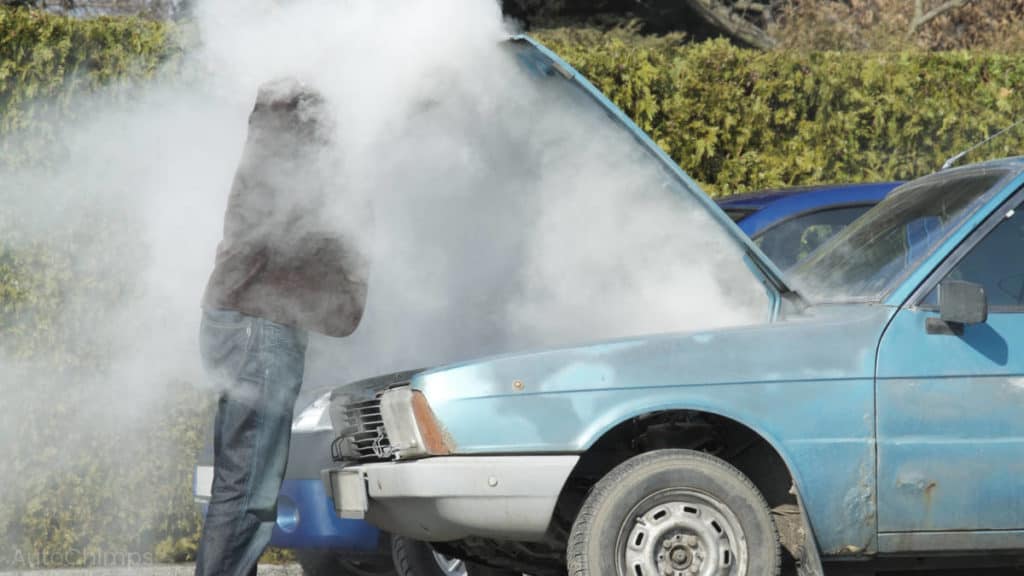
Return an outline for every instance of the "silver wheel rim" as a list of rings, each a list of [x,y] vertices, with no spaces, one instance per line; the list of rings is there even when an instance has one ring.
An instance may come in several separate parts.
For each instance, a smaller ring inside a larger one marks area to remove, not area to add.
[[[461,576],[467,576],[467,570],[464,562],[458,558],[451,558],[437,552],[432,549],[433,556],[441,572],[446,575]]]
[[[646,498],[634,508],[623,523],[616,548],[620,574],[631,576],[745,576],[747,569],[747,550],[745,537],[737,516],[719,499],[700,491],[680,488],[662,491]]]

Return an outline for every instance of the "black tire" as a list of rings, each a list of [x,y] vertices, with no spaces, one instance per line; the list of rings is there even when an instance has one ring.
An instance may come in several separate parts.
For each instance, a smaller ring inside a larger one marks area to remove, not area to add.
[[[744,565],[746,576],[778,576],[780,569],[780,551],[778,535],[763,496],[748,478],[727,462],[701,452],[674,449],[653,451],[636,456],[619,465],[597,483],[585,501],[574,523],[567,548],[569,576],[657,576],[665,566],[673,573],[689,573],[740,574]],[[716,562],[720,570],[716,572],[706,562]]]
[[[389,558],[385,556],[361,558],[357,558],[326,550],[296,550],[296,557],[306,576],[395,576],[396,572]]]
[[[463,575],[467,572],[465,566],[460,563],[449,567],[443,568],[429,543],[424,542],[398,536],[392,536],[392,557],[398,576],[442,576]]]

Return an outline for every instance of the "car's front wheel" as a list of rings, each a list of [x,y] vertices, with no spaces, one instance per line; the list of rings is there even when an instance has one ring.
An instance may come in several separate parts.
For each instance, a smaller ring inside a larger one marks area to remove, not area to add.
[[[665,575],[774,576],[780,572],[780,553],[778,535],[763,496],[745,475],[723,460],[703,453],[689,450],[658,450],[633,457],[614,469],[595,485],[576,518],[568,544],[567,559],[570,576],[661,576]]]

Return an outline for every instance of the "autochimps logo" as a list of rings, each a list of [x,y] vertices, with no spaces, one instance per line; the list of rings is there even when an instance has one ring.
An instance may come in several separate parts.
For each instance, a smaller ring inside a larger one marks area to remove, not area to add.
[[[132,567],[155,564],[155,558],[153,553],[149,552],[119,551],[69,548],[57,551],[41,550],[15,550],[13,557],[8,564],[15,569],[33,569],[75,567],[117,568],[126,567]]]

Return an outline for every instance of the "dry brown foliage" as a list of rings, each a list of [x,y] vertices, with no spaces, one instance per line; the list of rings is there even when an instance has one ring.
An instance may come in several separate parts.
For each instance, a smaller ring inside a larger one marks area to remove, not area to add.
[[[1012,52],[1024,50],[1024,0],[789,0],[780,9],[779,25],[772,32],[782,47],[791,49],[888,50],[915,48],[927,50],[967,49]]]

